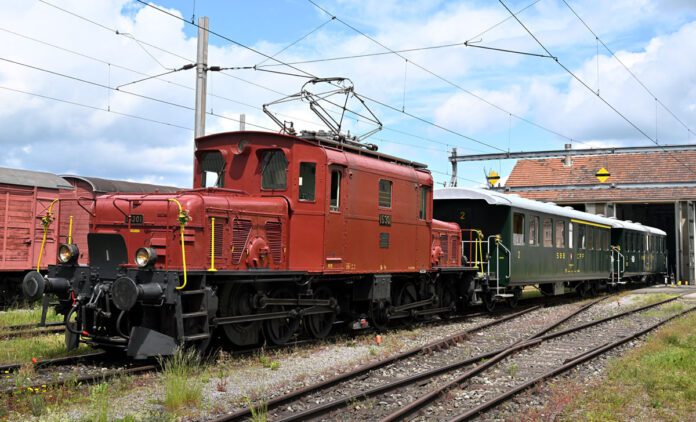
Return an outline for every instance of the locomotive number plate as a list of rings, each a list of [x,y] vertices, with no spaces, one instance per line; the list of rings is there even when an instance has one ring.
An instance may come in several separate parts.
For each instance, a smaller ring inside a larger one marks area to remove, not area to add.
[[[379,217],[379,225],[382,226],[391,226],[392,220],[392,216],[390,215],[380,214]]]
[[[126,216],[125,222],[127,225],[130,221],[130,224],[143,224],[144,222],[144,216],[139,214],[132,214],[134,215]]]

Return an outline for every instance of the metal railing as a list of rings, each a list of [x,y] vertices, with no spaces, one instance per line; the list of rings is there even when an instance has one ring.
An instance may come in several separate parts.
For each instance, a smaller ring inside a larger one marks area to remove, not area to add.
[[[617,246],[611,246],[611,254],[612,274],[611,283],[614,285],[618,284],[622,284],[622,277],[625,270],[625,256],[620,252],[620,248]],[[614,264],[616,265],[614,268]]]
[[[462,242],[461,252],[464,259],[468,266],[478,269],[481,274],[488,274],[488,262],[486,257],[483,253],[483,245],[484,235],[482,231],[477,229],[462,229]]]
[[[488,249],[487,256],[490,257],[491,255],[490,247],[492,239],[495,243],[495,248],[496,270],[495,274],[496,284],[495,288],[497,296],[501,296],[500,278],[500,262],[501,248],[507,257],[508,269],[507,274],[504,278],[508,279],[510,278],[512,266],[511,251],[502,243],[500,235],[493,235],[488,237],[487,242]],[[488,275],[490,276],[490,271]]]

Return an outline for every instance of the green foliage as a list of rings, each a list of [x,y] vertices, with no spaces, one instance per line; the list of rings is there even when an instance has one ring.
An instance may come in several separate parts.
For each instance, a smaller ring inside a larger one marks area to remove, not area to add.
[[[0,312],[0,331],[5,327],[16,325],[35,324],[39,323],[42,311],[41,306],[32,306],[34,307],[12,309]],[[47,313],[47,322],[55,322],[62,321],[63,317],[56,314],[53,308],[50,308]]]
[[[251,414],[251,422],[267,422],[267,414],[268,412],[267,403],[262,401],[256,406],[254,406],[250,399],[246,396],[245,400]]]
[[[260,355],[259,357],[259,361],[262,365],[262,366],[266,368],[270,368],[272,370],[277,370],[280,366],[280,362],[276,360],[273,360],[269,357],[265,355]]]
[[[171,357],[161,360],[165,387],[165,395],[164,404],[167,409],[172,410],[180,409],[185,406],[198,406],[202,400],[203,384],[196,376],[200,372],[201,366],[201,362],[199,354],[194,350],[190,350],[177,349]]]
[[[109,399],[108,395],[109,391],[109,385],[105,382],[95,385],[90,388],[90,394],[91,410],[90,421],[95,422],[108,422]]]
[[[64,337],[62,333],[60,334],[51,334],[28,337],[15,338],[3,341],[0,350],[0,363],[30,362],[32,358],[43,359],[59,357],[75,354],[85,353],[88,347],[82,343],[78,349],[68,352],[65,347]]]
[[[694,416],[693,411],[696,407],[696,337],[696,333],[693,328],[696,324],[696,315],[692,314],[667,325],[649,338],[647,343],[641,347],[633,350],[609,366],[606,381],[597,388],[592,388],[585,394],[577,398],[566,413],[573,413],[572,420],[581,415],[584,420],[632,420],[636,419],[649,420],[688,420]]]

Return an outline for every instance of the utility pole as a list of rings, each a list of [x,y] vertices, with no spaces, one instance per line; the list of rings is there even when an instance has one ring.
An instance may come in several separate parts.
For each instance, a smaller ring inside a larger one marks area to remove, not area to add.
[[[197,59],[196,70],[196,87],[195,110],[194,137],[198,138],[205,135],[206,98],[207,82],[208,41],[208,29],[209,21],[208,17],[201,17],[198,21]]]
[[[450,159],[452,167],[451,174],[450,187],[457,187],[457,161],[453,158],[457,157],[457,149],[455,146],[453,149],[452,147],[451,157]]]

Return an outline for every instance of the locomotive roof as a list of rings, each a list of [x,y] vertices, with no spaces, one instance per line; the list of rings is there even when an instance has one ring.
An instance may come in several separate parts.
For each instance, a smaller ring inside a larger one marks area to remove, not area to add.
[[[458,199],[483,200],[492,205],[508,206],[526,210],[539,212],[567,217],[585,221],[609,226],[615,228],[628,229],[652,234],[667,235],[662,230],[632,222],[624,221],[575,210],[569,207],[562,207],[552,203],[547,203],[523,198],[513,194],[506,194],[499,192],[485,189],[469,188],[446,188],[434,190],[434,199],[439,200]]]
[[[55,189],[73,189],[72,185],[63,178],[51,173],[9,168],[0,168],[0,183],[5,184]]]
[[[112,193],[116,192],[129,193],[151,193],[156,191],[162,193],[174,193],[182,189],[175,187],[133,182],[92,177],[71,175],[62,175],[63,178],[70,179],[70,178],[80,180],[89,184],[95,193]]]

